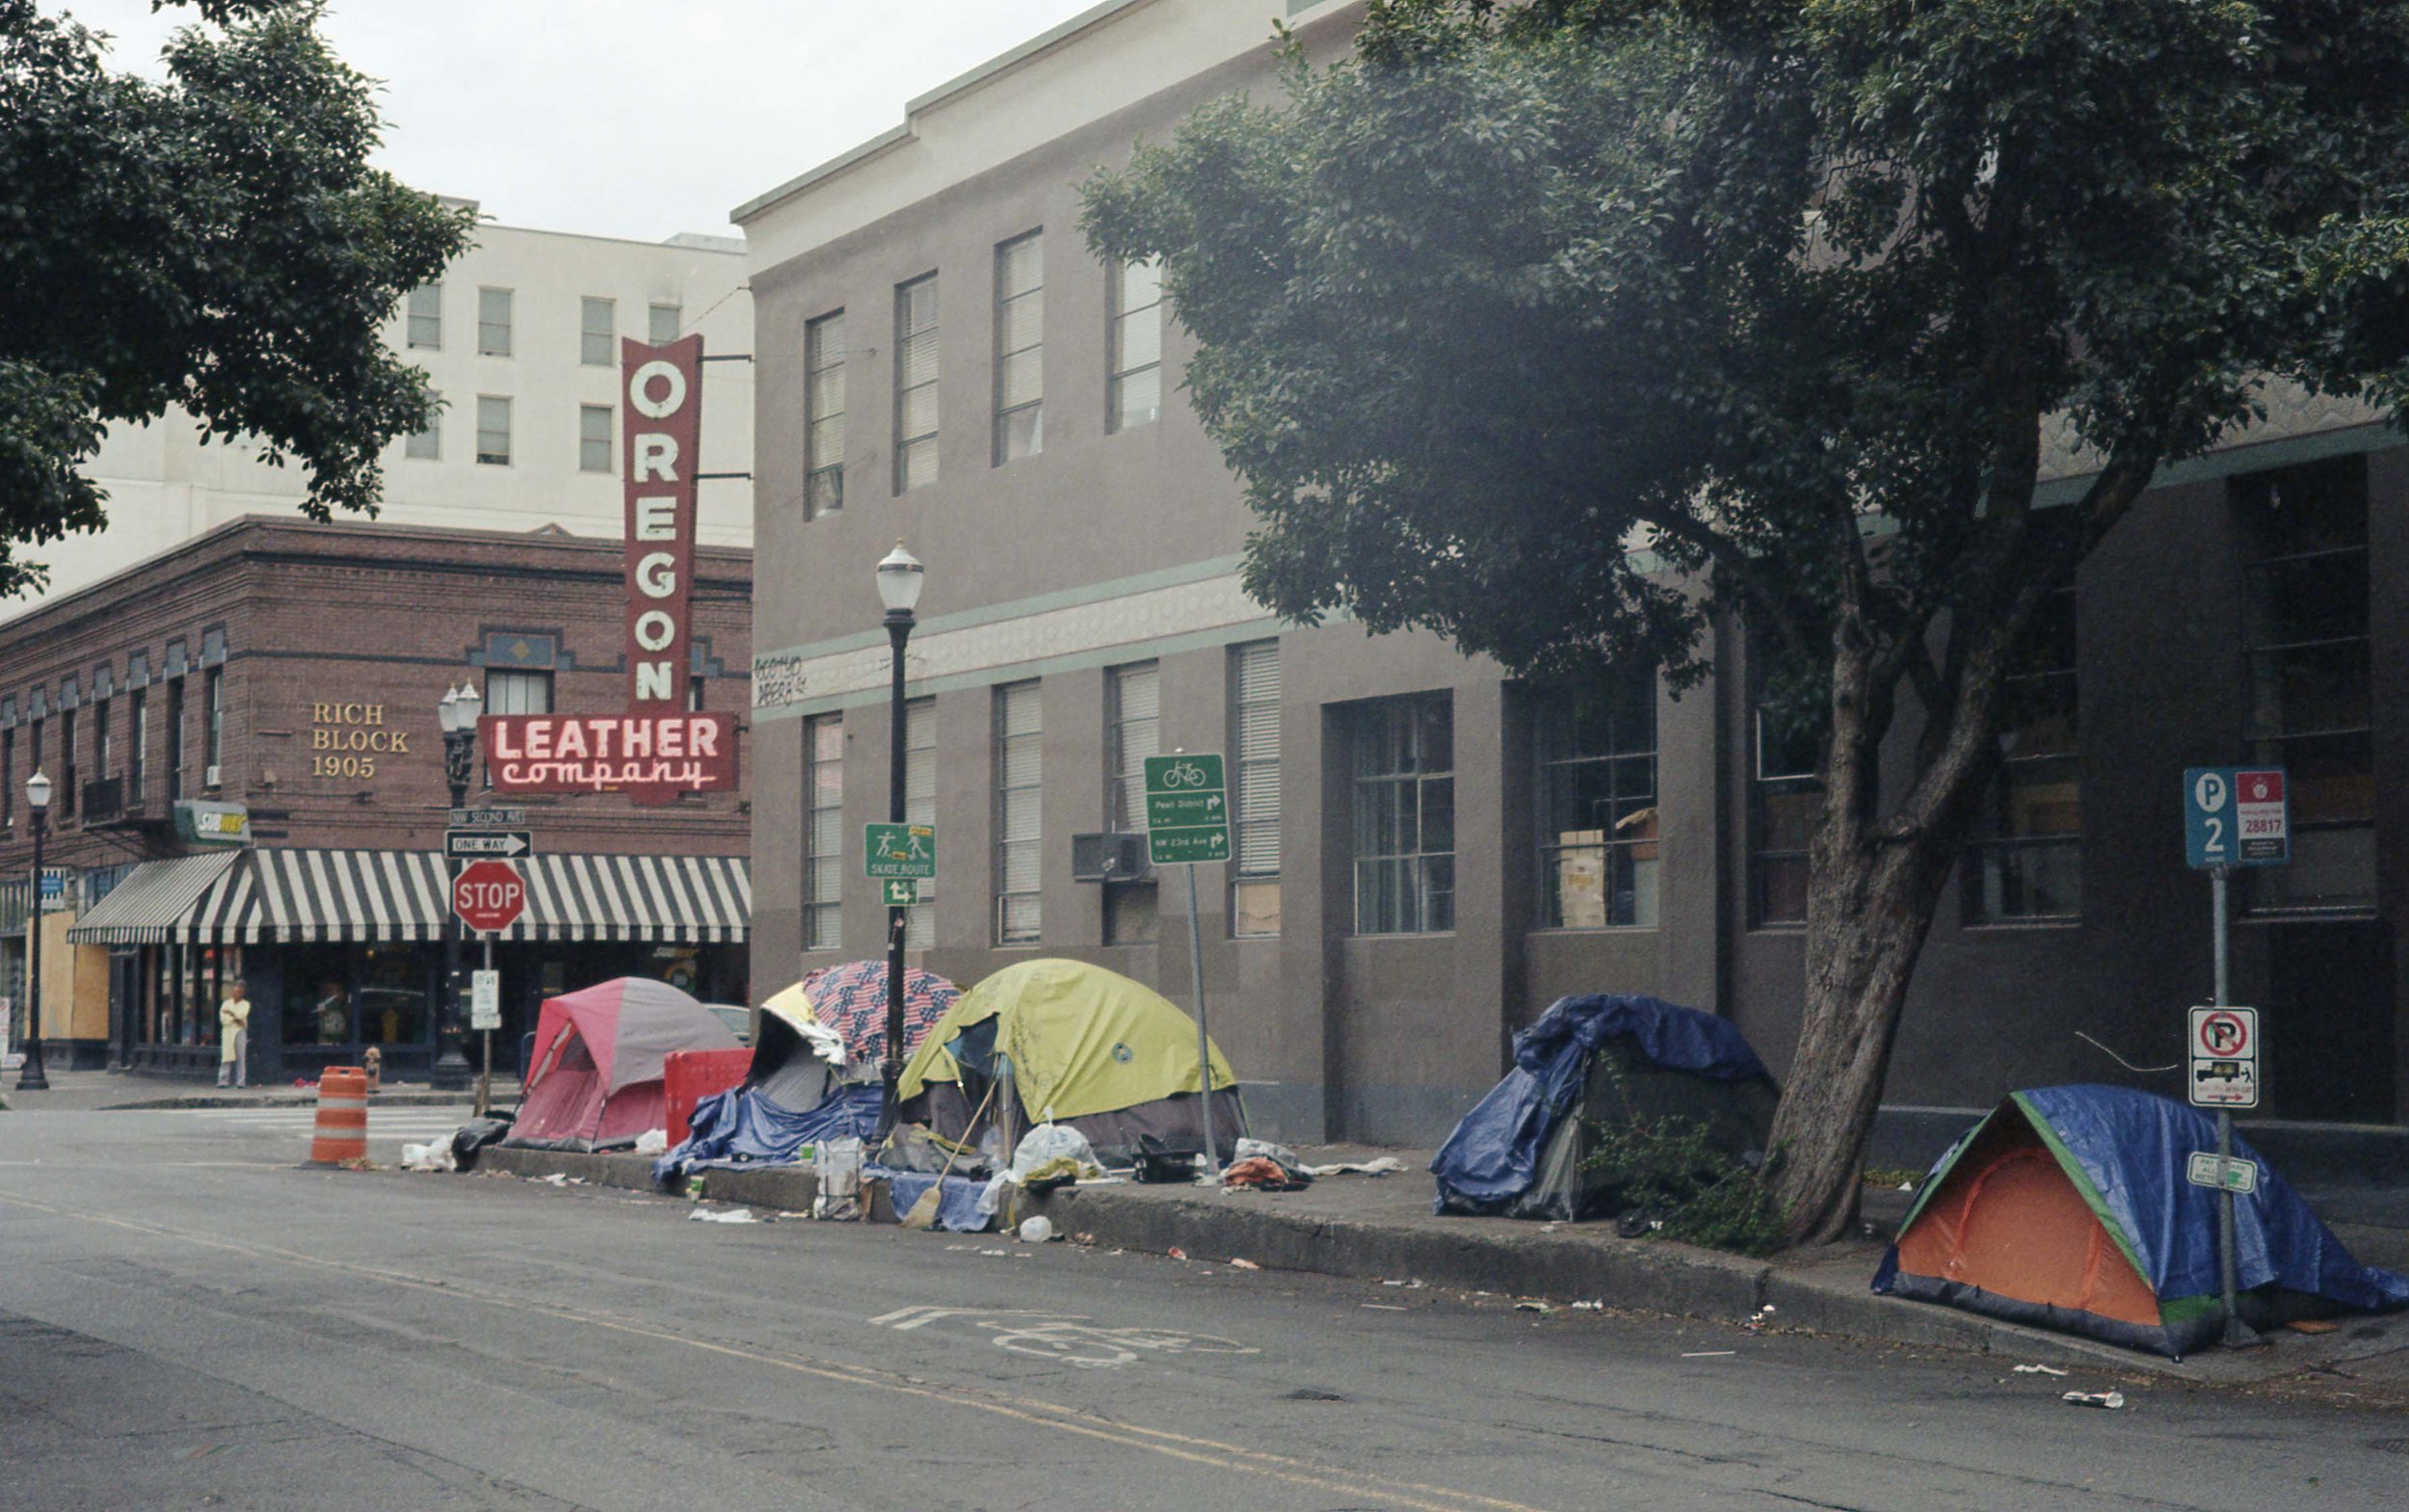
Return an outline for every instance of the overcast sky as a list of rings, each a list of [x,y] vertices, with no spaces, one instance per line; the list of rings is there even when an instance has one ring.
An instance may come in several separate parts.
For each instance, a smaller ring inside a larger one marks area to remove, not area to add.
[[[726,219],[729,209],[902,120],[904,102],[1093,5],[1094,0],[334,0],[322,28],[349,64],[384,82],[383,165],[414,188],[475,199],[491,218],[509,225],[654,240],[684,230],[737,235]],[[117,36],[112,66],[156,75],[159,44],[191,12],[151,13],[148,0],[44,0],[43,7]]]

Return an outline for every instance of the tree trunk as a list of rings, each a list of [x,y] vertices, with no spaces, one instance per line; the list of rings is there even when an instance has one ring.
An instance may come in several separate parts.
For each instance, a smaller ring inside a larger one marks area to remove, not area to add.
[[[1864,1145],[1879,1101],[1906,991],[1948,871],[1946,857],[1929,856],[1930,842],[1906,842],[1893,852],[1852,851],[1833,866],[1817,865],[1810,886],[1807,972],[1801,1031],[1771,1134],[1780,1161],[1773,1179],[1790,1242],[1831,1242],[1850,1235],[1857,1213]]]

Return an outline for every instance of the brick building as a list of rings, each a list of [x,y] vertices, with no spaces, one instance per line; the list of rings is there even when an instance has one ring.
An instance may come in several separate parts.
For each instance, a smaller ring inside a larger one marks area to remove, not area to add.
[[[0,871],[8,995],[21,1003],[32,845],[24,783],[38,768],[50,778],[40,971],[43,1047],[58,1064],[209,1072],[217,1061],[215,1003],[237,974],[251,995],[253,1077],[313,1072],[378,1048],[388,1074],[423,1073],[447,1031],[441,841],[450,808],[437,703],[463,681],[480,686],[488,713],[613,710],[624,703],[622,544],[543,528],[526,535],[252,517],[236,520],[0,626]],[[543,995],[622,974],[666,975],[707,999],[745,1000],[748,818],[742,794],[698,795],[649,809],[602,793],[521,798],[535,840],[527,916],[501,941],[507,1058]],[[695,667],[701,707],[748,706],[750,553],[705,546],[697,554]]]

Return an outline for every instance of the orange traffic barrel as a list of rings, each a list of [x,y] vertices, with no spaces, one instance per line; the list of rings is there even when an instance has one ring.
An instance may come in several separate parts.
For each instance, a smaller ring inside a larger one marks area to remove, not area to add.
[[[367,1152],[367,1076],[361,1068],[331,1067],[323,1073],[318,1085],[318,1102],[309,1163],[317,1165],[336,1165],[348,1160],[365,1160]]]

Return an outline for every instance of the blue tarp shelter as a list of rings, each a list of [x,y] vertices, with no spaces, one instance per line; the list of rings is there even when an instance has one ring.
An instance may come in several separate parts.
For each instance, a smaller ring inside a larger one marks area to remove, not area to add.
[[[1617,1207],[1615,1192],[1582,1171],[1593,1125],[1639,1117],[1694,1119],[1707,1127],[1718,1146],[1735,1156],[1762,1149],[1778,1089],[1735,1025],[1712,1015],[1648,996],[1593,995],[1561,998],[1515,1040],[1515,1067],[1459,1124],[1432,1160],[1438,1186],[1435,1211],[1564,1219],[1598,1217]]]
[[[882,1086],[837,1087],[814,1107],[801,1112],[789,1110],[755,1089],[738,1087],[700,1101],[690,1119],[690,1138],[654,1162],[654,1182],[665,1184],[682,1172],[795,1162],[803,1147],[836,1138],[855,1137],[868,1143],[876,1134],[883,1096]]]

